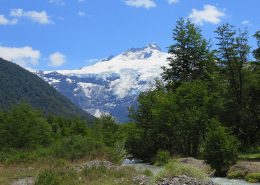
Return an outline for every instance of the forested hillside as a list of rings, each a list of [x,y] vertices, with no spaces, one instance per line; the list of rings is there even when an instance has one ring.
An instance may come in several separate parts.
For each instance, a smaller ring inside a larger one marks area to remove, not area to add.
[[[93,119],[93,117],[75,105],[71,102],[67,98],[60,94],[52,87],[47,83],[37,76],[17,65],[13,63],[4,60],[0,58],[0,82],[1,86],[0,91],[0,109],[7,110],[14,105],[24,102],[29,103],[33,107],[42,110],[46,114],[60,115],[65,117],[78,116],[82,117],[86,119]]]

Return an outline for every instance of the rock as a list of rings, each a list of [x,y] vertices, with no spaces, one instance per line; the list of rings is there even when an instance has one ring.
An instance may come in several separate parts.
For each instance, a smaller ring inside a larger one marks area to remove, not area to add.
[[[104,160],[103,161],[99,160],[91,160],[93,161],[88,161],[86,162],[75,166],[74,169],[78,172],[79,172],[86,168],[95,168],[104,167],[108,169],[116,168],[117,170],[118,166],[115,165],[111,162]]]
[[[26,178],[22,178],[15,181],[10,184],[12,185],[33,185],[34,184],[34,180],[33,177],[24,177]]]
[[[140,175],[138,176],[137,176],[133,178],[133,182],[134,182],[140,185],[149,185],[150,184],[150,180],[148,176],[144,175]]]
[[[242,179],[249,173],[259,173],[260,171],[260,162],[238,162],[238,163],[234,165],[229,169],[228,174],[227,173],[228,178],[235,178]]]
[[[211,181],[205,181],[199,180],[195,178],[189,177],[184,175],[182,176],[178,176],[169,178],[165,178],[160,181],[160,182],[156,184],[159,185],[217,185],[215,184]]]

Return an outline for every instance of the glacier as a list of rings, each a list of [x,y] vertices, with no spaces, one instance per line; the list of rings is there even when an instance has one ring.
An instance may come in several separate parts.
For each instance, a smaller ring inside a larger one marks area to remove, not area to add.
[[[142,48],[132,48],[118,55],[99,60],[97,63],[74,70],[41,71],[36,72],[37,75],[54,87],[61,93],[67,97],[73,102],[78,105],[83,109],[93,115],[99,117],[103,114],[109,114],[115,117],[117,121],[123,123],[129,121],[128,114],[128,107],[137,107],[137,99],[140,93],[153,88],[156,78],[160,78],[162,71],[161,66],[168,66],[167,58],[169,57],[169,53],[162,52],[159,46],[155,44],[150,44]]]

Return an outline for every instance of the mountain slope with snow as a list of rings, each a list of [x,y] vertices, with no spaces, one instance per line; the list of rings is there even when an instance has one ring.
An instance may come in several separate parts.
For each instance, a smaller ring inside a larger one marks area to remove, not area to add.
[[[110,114],[117,118],[119,122],[124,122],[128,120],[128,106],[136,106],[138,96],[140,93],[152,88],[155,78],[160,77],[162,66],[167,66],[167,60],[168,54],[161,51],[159,47],[155,44],[151,44],[142,48],[133,48],[114,57],[110,57],[106,59],[103,59],[93,65],[76,70],[65,70],[51,71],[37,72],[38,75],[75,103],[88,112],[95,116],[99,116],[102,114]]]

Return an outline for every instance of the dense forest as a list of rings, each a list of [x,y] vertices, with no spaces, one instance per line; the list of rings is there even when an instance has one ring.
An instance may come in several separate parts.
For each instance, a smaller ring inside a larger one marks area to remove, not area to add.
[[[163,69],[162,80],[157,82],[157,87],[140,95],[138,108],[131,111],[130,115],[132,119],[132,132],[127,140],[126,145],[130,153],[134,154],[138,158],[148,161],[152,161],[157,155],[168,153],[172,155],[190,156],[198,158],[203,158],[215,168],[220,175],[225,174],[229,166],[235,163],[239,152],[244,152],[250,150],[259,150],[260,134],[260,70],[259,62],[260,60],[260,31],[254,34],[257,44],[257,48],[253,50],[248,41],[249,37],[247,30],[236,30],[231,24],[225,24],[217,28],[216,32],[216,44],[214,45],[203,37],[201,29],[188,20],[180,19],[173,31],[173,43],[169,48],[169,67]],[[211,49],[212,44],[215,49]]]
[[[1,86],[0,91],[0,110],[7,110],[16,105],[22,102],[26,102],[36,109],[40,109],[43,113],[47,115],[49,114],[58,115],[66,117],[73,117],[78,116],[87,120],[95,118],[89,114],[78,107],[65,97],[56,91],[53,87],[43,80],[36,75],[13,63],[0,58],[0,82]]]
[[[72,118],[68,118],[57,116],[44,116],[41,111],[33,109],[30,105],[23,103],[12,108],[8,111],[0,112],[0,143],[1,147],[0,152],[0,162],[5,164],[20,163],[28,163],[43,158],[59,158],[69,160],[77,160],[83,158],[91,159],[94,158],[105,158],[108,160],[115,162],[120,162],[125,154],[125,151],[121,141],[125,137],[119,126],[111,116],[104,116],[88,124],[86,120],[80,119],[76,117]]]

